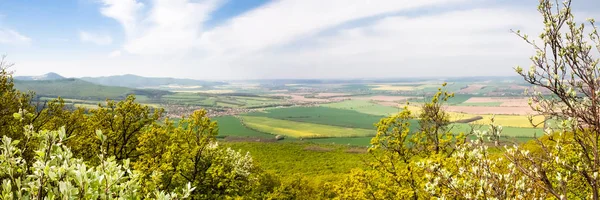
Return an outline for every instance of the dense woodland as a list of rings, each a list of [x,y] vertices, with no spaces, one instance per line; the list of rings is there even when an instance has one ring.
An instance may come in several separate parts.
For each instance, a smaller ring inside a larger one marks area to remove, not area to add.
[[[518,31],[514,33],[533,46],[537,53],[531,57],[532,65],[528,70],[517,66],[514,70],[530,84],[552,91],[553,97],[534,91],[527,91],[531,97],[530,106],[540,115],[550,117],[559,123],[545,130],[545,134],[534,141],[522,144],[500,141],[502,126],[492,122],[488,131],[469,131],[459,134],[451,133],[449,116],[444,110],[444,104],[455,95],[446,91],[443,85],[428,103],[421,105],[422,112],[416,114],[406,109],[390,117],[383,118],[376,124],[377,134],[373,139],[363,162],[356,162],[357,168],[330,181],[311,181],[301,177],[267,172],[254,162],[251,154],[220,145],[216,137],[219,130],[218,124],[209,118],[206,111],[199,110],[175,123],[164,116],[164,111],[139,104],[132,95],[121,101],[109,101],[90,109],[67,107],[61,98],[41,103],[33,93],[15,90],[10,65],[5,59],[0,62],[0,155],[1,199],[222,199],[421,199],[440,198],[465,199],[600,199],[600,77],[599,59],[595,57],[600,51],[600,37],[593,19],[584,24],[575,23],[569,0],[559,5],[547,0],[541,0],[538,9],[544,20],[545,29],[536,41]]]

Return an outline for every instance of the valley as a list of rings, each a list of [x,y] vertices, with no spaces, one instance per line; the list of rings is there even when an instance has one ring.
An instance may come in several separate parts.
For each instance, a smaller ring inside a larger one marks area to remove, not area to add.
[[[130,75],[110,77],[77,79],[73,78],[56,78],[58,74],[52,74],[52,80],[20,80],[17,76],[16,87],[24,91],[33,91],[43,101],[62,96],[67,104],[75,107],[92,108],[105,103],[105,99],[120,100],[133,93],[139,103],[155,108],[165,108],[165,116],[176,120],[202,108],[208,111],[208,115],[218,122],[220,127],[219,138],[231,141],[254,141],[261,139],[274,142],[297,141],[347,145],[365,147],[370,146],[370,138],[376,134],[375,124],[382,118],[393,115],[407,108],[416,116],[420,111],[420,105],[425,102],[446,82],[444,89],[455,94],[444,106],[454,124],[452,130],[455,134],[468,133],[474,130],[486,130],[493,116],[495,123],[504,127],[503,140],[520,142],[527,141],[541,134],[545,123],[544,116],[533,116],[533,123],[539,126],[535,127],[528,121],[528,116],[533,113],[523,92],[527,85],[514,79],[502,77],[483,77],[467,78],[460,81],[448,79],[386,80],[274,80],[217,82],[182,80],[163,78],[149,78]],[[419,129],[416,119],[411,125],[412,129]],[[107,85],[105,80],[109,80],[113,84]],[[164,85],[149,84],[156,82]]]

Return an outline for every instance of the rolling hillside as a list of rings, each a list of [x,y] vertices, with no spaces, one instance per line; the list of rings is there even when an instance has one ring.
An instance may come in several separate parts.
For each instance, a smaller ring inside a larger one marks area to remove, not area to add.
[[[46,74],[38,76],[15,76],[14,79],[17,80],[27,80],[32,81],[36,80],[40,81],[45,80],[57,80],[66,79],[66,78],[56,73],[51,72]]]
[[[68,78],[69,79],[49,80],[43,80],[39,81],[33,80],[15,80],[15,86],[18,90],[25,91],[32,91],[36,93],[36,95],[43,97],[57,97],[82,99],[97,100],[105,100],[106,98],[113,99],[123,99],[127,94],[134,93],[134,89],[123,87],[105,86],[99,85],[78,79]]]
[[[168,85],[198,86],[205,86],[203,87],[218,85],[222,85],[226,83],[205,81],[190,79],[167,78],[151,77],[145,77],[129,74],[122,75],[99,77],[83,77],[80,79],[90,82],[102,85],[113,86],[127,87],[134,88],[139,88],[156,87]]]

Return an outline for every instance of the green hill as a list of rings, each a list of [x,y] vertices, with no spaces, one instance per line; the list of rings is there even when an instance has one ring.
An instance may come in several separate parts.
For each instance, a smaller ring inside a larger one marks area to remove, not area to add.
[[[132,93],[136,93],[136,90],[129,88],[123,87],[107,86],[99,85],[78,79],[68,78],[69,79],[51,80],[30,81],[22,80],[14,80],[16,89],[23,91],[34,91],[39,97],[58,97],[79,99],[100,100],[105,100],[106,98],[113,99],[122,99]]]
[[[87,81],[98,84],[102,85],[113,86],[128,87],[132,88],[155,87],[167,85],[174,85],[197,86],[203,86],[205,87],[226,84],[221,82],[213,82],[205,81],[190,79],[166,78],[152,77],[145,77],[129,74],[122,75],[99,77],[83,77],[80,79]]]
[[[66,78],[56,73],[52,72],[46,74],[38,76],[15,76],[14,79],[17,80],[27,80],[31,81],[38,80],[55,80],[66,79]]]

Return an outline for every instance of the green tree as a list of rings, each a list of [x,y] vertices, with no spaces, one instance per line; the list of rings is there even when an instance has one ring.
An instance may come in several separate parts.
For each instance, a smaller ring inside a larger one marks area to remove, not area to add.
[[[85,129],[79,133],[75,133],[73,139],[75,141],[69,143],[77,154],[82,156],[86,159],[94,159],[98,153],[96,149],[100,149],[99,145],[104,145],[103,147],[109,156],[113,156],[119,161],[126,159],[130,159],[135,161],[140,154],[136,150],[139,143],[139,137],[143,130],[160,118],[164,109],[153,109],[135,102],[135,95],[130,95],[124,100],[118,102],[107,100],[105,105],[99,104],[97,109],[89,109],[89,114],[85,122]],[[95,130],[100,130],[107,135],[107,139],[105,143],[101,144],[94,140]]]
[[[426,180],[424,176],[426,169],[419,165],[422,160],[431,160],[441,164],[456,151],[459,146],[465,143],[467,137],[463,134],[453,134],[449,116],[443,109],[444,102],[453,97],[453,94],[447,92],[440,87],[437,92],[430,101],[423,104],[418,115],[414,115],[407,106],[398,114],[381,120],[377,125],[377,134],[371,141],[372,146],[368,152],[373,155],[373,160],[367,163],[374,171],[359,171],[339,187],[338,197],[366,199],[410,199],[427,198],[431,195],[425,191]],[[411,123],[414,119],[418,119],[420,125],[418,130],[410,130]],[[346,186],[349,182],[353,186]]]
[[[535,41],[526,35],[516,31],[515,33],[519,36],[536,50],[536,54],[531,57],[532,64],[527,71],[520,67],[515,68],[516,72],[526,81],[535,86],[544,89],[531,92],[530,104],[533,110],[542,115],[560,120],[547,129],[545,137],[536,141],[536,153],[531,152],[531,149],[515,148],[511,150],[507,156],[520,172],[532,180],[532,186],[544,189],[555,198],[562,199],[600,199],[600,178],[597,174],[600,170],[600,102],[600,60],[597,56],[600,51],[600,36],[594,20],[589,18],[589,23],[585,24],[576,22],[571,7],[572,0],[567,0],[562,3],[546,0],[541,0],[538,9],[544,21],[544,30],[539,36],[540,41]],[[550,97],[546,92],[552,93]]]
[[[250,194],[255,184],[259,181],[259,177],[252,172],[256,172],[252,159],[248,153],[244,154],[229,148],[219,147],[216,138],[218,130],[217,124],[209,119],[205,110],[195,111],[189,118],[183,118],[176,127],[168,120],[162,125],[154,124],[151,128],[145,129],[140,137],[140,144],[137,148],[141,156],[134,164],[134,168],[142,172],[147,181],[153,187],[168,189],[179,187],[184,184],[189,182],[196,188],[191,197],[198,199],[219,199],[229,197],[244,196]]]
[[[33,93],[22,93],[14,88],[14,81],[12,77],[12,72],[8,69],[14,65],[5,60],[6,56],[2,56],[0,59],[0,127],[6,127],[1,129],[0,130],[0,136],[6,136],[17,139],[22,138],[24,129],[22,128],[26,125],[32,123],[37,115],[36,110],[30,103],[33,96]],[[19,121],[13,117],[13,113],[18,113],[20,112],[25,114]]]

